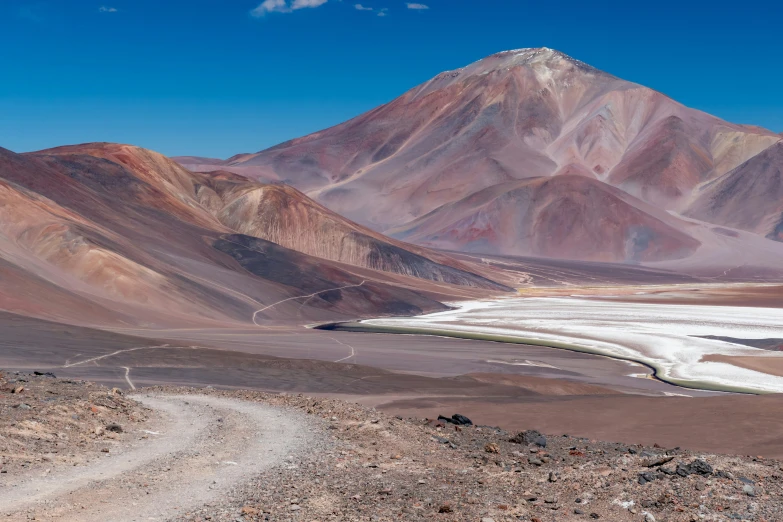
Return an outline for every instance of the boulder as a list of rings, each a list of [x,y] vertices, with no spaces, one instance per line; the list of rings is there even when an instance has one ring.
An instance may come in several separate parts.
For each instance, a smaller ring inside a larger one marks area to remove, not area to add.
[[[454,424],[460,426],[472,426],[473,424],[471,420],[465,416],[460,414],[454,414],[451,418],[441,415],[438,416],[438,421]]]
[[[534,444],[540,447],[546,447],[547,443],[546,437],[539,432],[535,430],[529,430],[519,433],[508,441],[519,444]]]

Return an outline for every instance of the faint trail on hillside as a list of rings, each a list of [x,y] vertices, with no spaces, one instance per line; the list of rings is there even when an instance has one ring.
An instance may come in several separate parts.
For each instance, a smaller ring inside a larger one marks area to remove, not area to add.
[[[125,370],[125,379],[129,386],[131,390],[136,390],[136,388],[132,381],[130,379],[130,367],[123,367]]]
[[[71,364],[70,363],[70,359],[72,358],[68,358],[67,360],[66,358],[65,365]],[[74,358],[78,357],[83,354],[79,353],[75,355],[74,355],[73,359]],[[63,366],[66,367],[68,366]]]
[[[332,390],[328,393],[335,393],[346,388],[347,387],[352,385],[357,382],[375,378],[379,378],[383,375],[370,375],[359,378],[356,378],[346,383],[338,385]]]
[[[282,300],[264,307],[254,312],[252,319],[253,323],[257,326],[262,327],[264,326],[257,323],[256,318],[258,314],[270,309],[283,303],[303,298],[311,298],[323,293],[351,288],[355,288],[363,286],[368,281],[364,280],[360,284],[348,285],[329,289],[325,289],[311,294],[292,297]]]
[[[311,294],[287,298],[267,306],[255,311],[252,316],[252,322],[257,326],[263,328],[267,328],[269,327],[257,323],[256,318],[258,314],[274,307],[282,303],[302,298],[306,298],[309,299],[323,293],[336,290],[340,290],[350,288],[362,287],[367,281],[362,279],[362,282],[356,285],[350,285],[329,289],[322,290]],[[262,254],[263,253],[253,248],[230,240],[226,238],[221,238],[227,242],[236,245],[242,248],[247,249]]]
[[[746,263],[742,263],[742,264],[726,269],[724,272],[716,276],[708,277],[704,277],[704,278],[712,280],[719,280],[723,278],[724,277],[728,277],[729,272],[734,271],[732,270],[740,269],[746,266],[748,264]]]
[[[351,350],[351,354],[346,357],[333,361],[336,363],[344,361],[353,358],[354,360],[354,364],[356,364],[356,352],[354,347],[337,339],[333,337],[329,336],[329,338],[342,345],[345,346]]]
[[[171,346],[168,344],[163,344],[165,345],[153,346],[137,347],[128,349],[120,350],[107,354],[95,357],[81,361],[72,363],[67,363],[61,367],[65,368],[69,368],[98,361],[103,359],[124,353],[147,349],[165,348]]]
[[[333,290],[363,286],[368,280],[363,280],[359,285],[350,285],[333,289],[320,291],[313,294],[288,298],[258,310],[252,315],[252,320],[255,325],[261,328],[271,328],[264,325],[258,324],[256,320],[257,314],[285,302],[301,298],[307,298],[307,300],[319,294]],[[476,297],[473,295],[456,294],[452,285],[433,280],[426,280],[428,283],[440,288],[445,288],[444,294],[454,297],[458,297],[470,300]],[[263,252],[253,248],[231,240],[224,237],[223,240],[227,242],[248,250],[258,253],[263,254]],[[398,283],[400,287],[416,292],[421,290],[414,286],[402,283]],[[305,301],[299,308],[297,312],[298,317],[307,301]],[[350,274],[357,277],[361,276],[349,270],[345,270]],[[332,260],[338,262],[337,260]]]

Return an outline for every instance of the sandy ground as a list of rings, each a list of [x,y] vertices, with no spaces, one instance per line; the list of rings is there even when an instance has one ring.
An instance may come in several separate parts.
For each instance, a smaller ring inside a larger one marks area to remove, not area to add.
[[[590,397],[580,396],[530,397],[511,400],[499,398],[493,401],[478,399],[441,396],[394,400],[383,403],[380,399],[372,402],[374,406],[391,414],[432,418],[445,412],[458,411],[484,424],[501,426],[511,431],[532,426],[549,433],[574,435],[599,440],[651,445],[658,444],[668,447],[683,447],[710,452],[783,458],[783,438],[780,434],[780,420],[783,416],[783,395],[774,395],[761,397],[731,395],[709,398],[654,398],[624,395]]]
[[[649,375],[649,369],[637,364],[550,348],[431,337],[318,331],[291,325],[272,328],[248,328],[104,331],[0,314],[0,362],[7,368],[51,371],[57,375],[88,379],[125,389],[160,384],[227,386],[315,393],[338,392],[348,394],[373,393],[398,393],[401,388],[418,393],[432,389],[432,382],[419,389],[411,387],[410,375],[434,378],[447,378],[479,373],[541,377],[603,386],[629,393],[660,394],[681,391],[675,387],[642,377]],[[379,381],[375,377],[356,381],[356,365],[396,373]]]
[[[704,362],[717,362],[732,365],[762,373],[783,377],[783,357],[761,356],[750,357],[714,355],[708,355],[703,358]]]
[[[150,425],[144,440],[139,439],[123,450],[82,466],[63,469],[37,477],[26,477],[20,480],[4,480],[0,489],[0,505],[8,520],[28,520],[31,515],[40,520],[62,519],[72,521],[106,521],[166,520],[182,515],[222,496],[232,487],[273,466],[282,464],[289,455],[313,446],[317,437],[308,423],[295,413],[255,403],[204,396],[138,395],[135,399],[155,411],[159,418]]]
[[[213,346],[233,353],[224,355],[230,360],[253,359],[273,357],[319,361],[331,368],[330,363],[362,365],[398,373],[440,378],[479,373],[531,376],[567,380],[609,387],[623,392],[661,395],[665,392],[679,392],[679,388],[646,378],[651,372],[649,368],[635,363],[545,347],[425,336],[402,336],[390,334],[359,334],[346,332],[313,330],[300,327],[281,327],[260,333],[256,330],[173,330],[145,333],[163,336],[172,344],[199,347],[184,349],[175,367],[185,366],[192,372],[207,372],[214,367],[215,362],[200,362],[202,348]],[[144,384],[153,384],[146,380],[152,372],[162,374],[172,351],[156,348],[149,351],[132,352],[98,361],[99,366],[134,366],[132,373]],[[230,384],[230,379],[240,379],[241,385],[257,388],[263,385],[256,374],[244,373],[221,379],[217,384]],[[94,364],[70,367],[66,371],[100,371]],[[150,356],[162,359],[159,365],[150,361]],[[139,336],[145,332],[135,331],[128,332]],[[308,389],[303,391],[327,391],[320,389]]]

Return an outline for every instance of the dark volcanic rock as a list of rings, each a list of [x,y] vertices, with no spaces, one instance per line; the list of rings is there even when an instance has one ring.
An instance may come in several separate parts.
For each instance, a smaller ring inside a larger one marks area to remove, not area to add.
[[[697,459],[689,464],[681,463],[683,462],[678,463],[676,470],[676,474],[685,477],[694,474],[703,475],[705,476],[713,474],[713,467],[706,462],[700,459]]]
[[[452,417],[453,421],[457,424],[462,425],[473,425],[472,421],[470,419],[463,415],[459,414],[454,414]]]
[[[713,473],[713,469],[711,465],[700,459],[698,459],[693,461],[690,465],[692,473],[703,475],[710,475]]]
[[[534,444],[543,447],[547,447],[547,441],[546,437],[539,432],[535,430],[529,430],[519,433],[510,439],[509,438],[509,442],[520,444]]]
[[[442,421],[446,423],[454,424],[460,426],[471,426],[473,425],[472,421],[468,418],[460,414],[454,414],[451,418],[441,415],[438,416],[438,421]]]
[[[646,472],[639,474],[638,481],[640,485],[643,485],[649,482],[653,482],[655,479],[655,475],[649,472]]]
[[[690,476],[691,472],[690,466],[684,463],[679,463],[677,466],[676,470],[676,474],[685,477]]]

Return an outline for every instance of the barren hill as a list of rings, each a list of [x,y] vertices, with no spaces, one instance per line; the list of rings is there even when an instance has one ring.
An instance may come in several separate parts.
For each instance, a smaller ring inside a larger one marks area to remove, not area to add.
[[[78,324],[129,324],[140,325],[245,323],[274,318],[308,318],[418,312],[443,308],[435,296],[448,294],[457,285],[467,285],[480,293],[504,291],[508,288],[468,271],[461,262],[428,251],[384,239],[344,220],[292,191],[290,200],[264,201],[266,215],[284,216],[267,228],[250,226],[232,219],[232,209],[216,208],[206,186],[228,184],[246,195],[288,189],[268,188],[238,177],[227,180],[191,172],[162,155],[135,147],[113,144],[86,144],[21,155],[0,149],[0,271],[0,293],[15,312]],[[271,229],[293,238],[295,229],[308,226],[313,232],[308,241],[280,245],[266,239],[287,243]],[[337,241],[350,251],[364,246],[363,255],[314,257],[341,249],[328,243]],[[306,209],[307,221],[296,221],[293,216],[303,215],[296,209]],[[259,206],[249,206],[249,212],[260,212]],[[231,198],[235,210],[243,205]],[[297,302],[295,296],[311,297]]]

